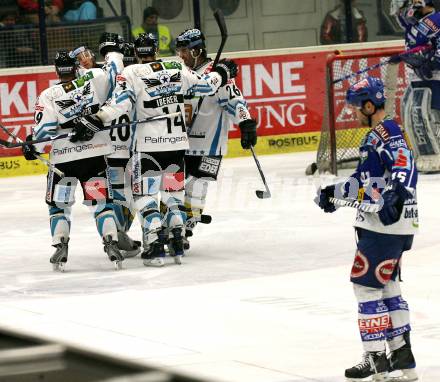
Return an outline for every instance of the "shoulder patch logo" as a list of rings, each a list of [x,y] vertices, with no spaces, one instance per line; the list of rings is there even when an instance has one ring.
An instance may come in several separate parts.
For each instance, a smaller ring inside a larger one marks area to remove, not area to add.
[[[385,127],[381,124],[378,124],[374,129],[374,130],[385,142],[389,140],[389,134]]]
[[[62,85],[63,88],[66,93],[73,91],[76,88],[73,82],[71,80],[70,82],[64,83]]]
[[[180,63],[173,61],[167,61],[163,62],[163,67],[164,65],[165,69],[173,70],[174,69],[180,70],[182,69],[182,65]]]
[[[162,71],[163,69],[163,68],[162,64],[158,62],[155,62],[150,64],[151,67],[154,72]]]

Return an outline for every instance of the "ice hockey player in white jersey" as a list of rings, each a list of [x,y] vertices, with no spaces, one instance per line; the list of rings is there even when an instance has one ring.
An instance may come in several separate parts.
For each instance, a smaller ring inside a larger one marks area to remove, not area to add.
[[[27,140],[55,136],[61,133],[76,132],[70,141],[64,139],[53,141],[50,153],[50,161],[66,175],[62,178],[51,170],[48,174],[47,181],[46,202],[49,206],[50,223],[53,245],[57,250],[50,260],[55,269],[63,269],[68,257],[68,246],[70,231],[70,215],[77,183],[80,182],[83,190],[84,202],[93,210],[99,234],[103,239],[105,252],[116,267],[120,267],[123,258],[117,246],[117,231],[112,202],[112,191],[108,184],[106,156],[113,151],[108,131],[96,133],[77,124],[81,116],[96,112],[106,100],[110,90],[114,86],[115,74],[101,69],[93,69],[76,79],[76,60],[70,56],[68,51],[59,51],[55,58],[55,66],[60,82],[43,91],[38,98],[35,107],[35,125],[32,136]],[[101,48],[107,59],[122,69],[122,54],[116,51],[120,49],[111,42],[108,47],[104,44]],[[42,144],[37,147],[25,146],[23,151],[27,160],[35,159],[33,153],[37,150],[42,151]]]
[[[411,349],[410,336],[411,330],[408,305],[401,295],[400,281],[401,260],[403,253],[411,248],[414,236],[418,228],[418,216],[416,191],[417,175],[413,154],[398,123],[385,115],[385,102],[384,87],[380,78],[368,77],[350,86],[347,92],[346,101],[354,110],[360,125],[370,127],[359,147],[359,162],[356,170],[347,181],[326,187],[318,191],[319,205],[325,212],[331,213],[337,210],[330,197],[355,199],[365,203],[381,204],[380,212],[365,212],[358,210],[356,221],[357,247],[351,273],[351,279],[358,304],[358,326],[365,353],[361,362],[345,371],[346,378],[350,381],[364,381],[370,377],[375,381],[391,381],[400,382],[417,380],[416,363]],[[391,353],[388,359],[386,355],[386,345]],[[390,379],[389,370],[395,374]]]
[[[114,153],[108,155],[107,159],[109,174],[109,179],[113,192],[113,198],[114,202],[113,206],[118,230],[118,246],[122,253],[124,258],[133,257],[140,253],[141,243],[130,238],[127,233],[134,218],[128,207],[126,206],[127,202],[124,193],[124,172],[130,156],[130,149],[132,138],[131,129],[128,125],[109,131]],[[107,61],[103,64],[96,63],[96,56],[92,50],[85,45],[81,45],[70,52],[70,56],[77,60],[77,77],[83,76],[91,69],[100,68],[107,72],[109,77],[113,79],[122,70],[112,61]],[[134,53],[134,47],[132,43],[125,43],[122,37],[114,33],[110,33],[104,32],[100,38],[100,46],[107,46],[112,44],[122,47],[123,61],[125,67],[137,62]],[[128,115],[122,115],[117,122],[115,119],[112,124],[127,122],[131,120]],[[109,92],[114,91],[114,86],[110,86]],[[107,95],[111,97],[111,93]]]
[[[128,164],[131,156],[131,150],[133,134],[132,127],[128,125],[110,130],[110,137],[114,152],[107,156],[107,160],[109,168],[110,181],[113,191],[114,209],[118,231],[118,246],[121,250],[125,258],[136,256],[141,250],[141,242],[133,240],[128,236],[128,232],[134,219],[134,215],[131,210],[130,205],[132,198],[126,196],[125,193],[126,186],[125,177]],[[124,43],[122,50],[124,67],[137,63],[133,43]],[[111,121],[111,125],[132,121],[134,117],[134,109],[128,114],[123,114],[117,119]]]
[[[125,68],[122,75],[118,77],[117,86],[111,101],[104,105],[94,118],[98,124],[109,122],[135,110],[137,119],[165,115],[178,112],[178,116],[143,124],[137,124],[134,137],[133,176],[132,190],[136,210],[140,212],[142,219],[144,252],[141,254],[145,265],[162,266],[165,258],[164,243],[167,238],[159,237],[162,226],[158,197],[159,191],[162,200],[167,207],[164,224],[169,230],[169,243],[173,250],[174,261],[179,264],[183,253],[183,230],[186,218],[183,202],[184,178],[184,154],[189,146],[183,114],[184,110],[183,96],[191,94],[214,94],[220,86],[224,85],[237,74],[237,68],[234,62],[227,60],[222,61],[213,73],[202,76],[194,73],[175,61],[162,61],[156,59],[158,43],[153,34],[141,34],[135,41],[135,53],[142,63]]]
[[[188,129],[189,147],[185,155],[186,184],[185,189],[185,205],[188,217],[186,222],[185,239],[185,249],[189,249],[188,237],[193,236],[193,229],[200,220],[205,206],[208,187],[210,181],[216,181],[222,159],[227,152],[228,133],[234,123],[238,126],[241,132],[241,144],[243,149],[249,149],[257,143],[256,121],[251,118],[246,102],[240,90],[232,78],[226,85],[218,90],[216,94],[204,97],[192,95],[185,97],[185,105]],[[187,29],[176,38],[176,51],[187,67],[202,75],[212,72],[212,62],[207,56],[204,34],[198,29]],[[197,118],[193,119],[196,114]]]

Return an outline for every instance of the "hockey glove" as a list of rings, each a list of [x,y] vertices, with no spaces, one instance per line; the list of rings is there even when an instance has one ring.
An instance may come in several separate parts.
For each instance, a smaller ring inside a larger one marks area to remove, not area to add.
[[[223,59],[219,61],[214,70],[215,72],[219,73],[222,79],[222,83],[221,86],[224,86],[230,79],[235,78],[238,74],[238,67],[236,63],[232,60],[227,59]]]
[[[34,145],[25,145],[27,146],[22,146],[22,151],[24,156],[26,160],[30,161],[35,160],[37,159],[35,155],[36,154],[38,154],[37,150],[36,150]],[[32,135],[29,135],[26,137],[26,141],[32,141],[33,139]]]
[[[251,147],[256,145],[257,141],[257,133],[256,128],[257,124],[255,120],[253,119],[249,119],[243,121],[239,123],[239,127],[241,132],[241,145],[243,149],[250,149]]]
[[[76,123],[73,129],[74,135],[69,140],[74,143],[78,141],[90,141],[94,137],[95,133],[99,131],[104,127],[102,121],[95,115],[91,115],[80,118]]]
[[[329,199],[330,197],[334,197],[336,185],[330,185],[326,187],[321,189],[320,187],[318,190],[318,204],[320,208],[324,210],[324,212],[328,213],[332,213],[336,211],[336,206],[332,203],[331,203]]]
[[[405,200],[411,197],[411,195],[406,189],[404,185],[398,181],[393,181],[385,190],[382,194],[383,201],[383,205],[382,209],[378,213],[380,221],[385,225],[390,225],[395,223],[399,220],[402,213]]]

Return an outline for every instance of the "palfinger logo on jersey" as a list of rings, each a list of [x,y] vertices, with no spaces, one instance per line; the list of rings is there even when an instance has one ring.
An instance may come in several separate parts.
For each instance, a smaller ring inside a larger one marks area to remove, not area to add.
[[[81,144],[72,147],[54,148],[52,150],[52,155],[56,156],[57,155],[64,155],[69,154],[73,152],[80,153],[84,151],[89,150],[96,148],[100,148],[101,146],[102,145],[85,144]]]
[[[375,271],[375,275],[377,279],[381,284],[385,285],[390,281],[395,270],[396,265],[399,261],[396,259],[389,259],[382,262],[376,267]]]
[[[154,144],[163,144],[165,143],[174,144],[188,141],[187,136],[175,137],[165,137],[159,136],[161,137],[145,137],[144,140],[145,143]]]
[[[369,268],[369,263],[367,257],[359,250],[357,250],[355,256],[351,272],[351,277],[354,278],[358,278],[363,276],[368,272]]]

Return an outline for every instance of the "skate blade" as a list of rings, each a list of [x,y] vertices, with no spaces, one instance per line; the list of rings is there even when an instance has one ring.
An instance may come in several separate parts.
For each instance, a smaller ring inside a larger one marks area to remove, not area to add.
[[[64,272],[65,270],[65,266],[66,262],[61,262],[59,263],[52,263],[52,265],[53,271],[58,272]]]
[[[139,248],[137,249],[128,251],[124,250],[121,250],[121,252],[124,258],[131,258],[137,256],[141,251],[141,249]]]
[[[372,376],[372,381],[375,382],[388,382],[389,380],[389,376],[388,372],[383,372],[385,373],[379,373],[375,375]]]
[[[173,257],[175,264],[181,265],[182,263],[182,255],[177,255]]]
[[[403,369],[399,371],[401,371],[401,375],[397,375],[397,376],[390,375],[388,379],[387,378],[387,382],[413,382],[418,380],[418,376],[415,370],[416,369]]]
[[[348,382],[390,382],[389,375],[386,371],[385,373],[381,373],[374,375],[370,377],[362,378],[351,378],[347,377],[344,379]]]
[[[164,266],[165,263],[163,259],[161,258],[157,258],[153,259],[147,259],[143,260],[143,263],[145,266],[160,267]]]
[[[113,260],[112,263],[114,264],[115,270],[121,270],[122,268],[122,260]]]

